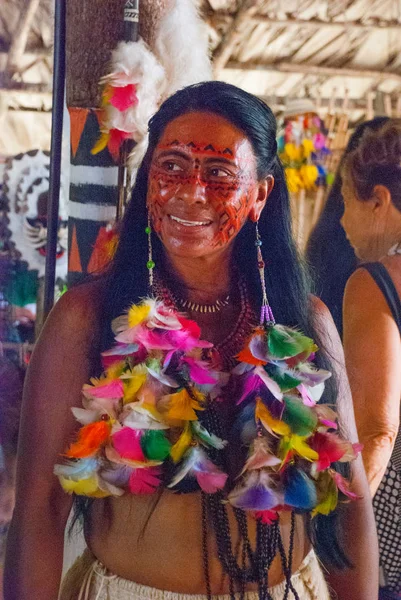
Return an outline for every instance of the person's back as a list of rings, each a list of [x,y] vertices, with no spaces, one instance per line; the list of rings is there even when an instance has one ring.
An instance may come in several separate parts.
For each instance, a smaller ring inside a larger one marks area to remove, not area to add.
[[[382,572],[382,584],[385,589],[399,594],[401,590],[401,561],[400,554],[401,528],[397,511],[401,498],[401,437],[399,433],[401,389],[401,141],[401,120],[391,120],[379,130],[366,134],[358,148],[346,159],[343,172],[343,193],[345,205],[343,224],[348,237],[362,263],[348,282],[344,300],[344,344],[347,368],[353,395],[356,419],[360,440],[364,444],[363,457],[374,505],[378,527]]]
[[[365,131],[380,129],[389,117],[375,117],[374,119],[360,123],[351,136],[343,155],[332,186],[319,219],[309,237],[306,250],[306,256],[314,283],[315,294],[328,306],[341,338],[343,331],[343,317],[342,312],[344,292],[347,281],[357,267],[358,261],[341,225],[344,207],[341,191],[342,182],[341,171],[342,164],[348,154],[357,148]]]

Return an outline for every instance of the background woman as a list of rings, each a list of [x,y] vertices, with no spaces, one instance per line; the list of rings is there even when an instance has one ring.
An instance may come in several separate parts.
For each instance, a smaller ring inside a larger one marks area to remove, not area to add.
[[[347,285],[344,300],[344,344],[347,369],[350,380],[359,437],[364,446],[362,453],[374,506],[378,528],[381,561],[386,588],[401,594],[401,522],[400,518],[401,498],[401,438],[399,431],[401,384],[401,305],[400,301],[401,283],[401,120],[391,120],[376,132],[367,130],[358,148],[349,154],[344,162],[342,191],[345,207],[342,224],[358,258],[365,263],[351,277]]]
[[[276,154],[276,122],[270,109],[257,98],[222,82],[210,82],[184,89],[165,102],[150,124],[149,149],[140,168],[130,204],[125,215],[119,245],[109,272],[97,282],[70,291],[62,297],[49,318],[31,361],[23,411],[16,507],[8,544],[6,600],[53,600],[57,596],[61,570],[63,534],[72,500],[62,491],[52,471],[76,430],[70,408],[80,406],[81,389],[90,376],[99,372],[100,351],[110,348],[113,338],[110,323],[131,305],[149,294],[149,270],[155,277],[152,291],[171,306],[186,310],[202,329],[202,337],[215,345],[205,359],[229,372],[237,362],[237,357],[257,322],[263,299],[260,276],[265,274],[270,303],[278,323],[299,327],[320,341],[317,366],[329,366],[327,355],[335,357],[335,377],[328,380],[323,402],[336,403],[344,435],[356,442],[353,412],[338,335],[325,305],[311,297],[291,237],[289,201],[283,171]],[[247,517],[245,511],[229,508],[224,494],[201,494],[198,487],[189,481],[176,494],[164,487],[158,497],[130,494],[78,503],[84,513],[86,538],[91,552],[77,564],[64,587],[62,598],[77,598],[79,586],[93,598],[163,597],[166,593],[211,595],[258,590],[260,598],[279,600],[288,598],[329,600],[329,592],[306,532],[307,517],[284,511],[273,526]],[[352,489],[361,499],[343,504],[329,517],[320,514],[310,523],[312,541],[329,570],[328,579],[339,599],[365,600],[376,600],[377,560],[374,520],[360,458],[352,463]],[[235,422],[243,433],[243,422],[237,422],[239,395],[234,388],[222,403],[214,401],[198,418],[213,434],[230,441],[217,455],[229,472],[229,484],[232,488],[245,459]],[[299,474],[293,493],[312,485],[310,479]],[[311,452],[301,437],[284,440],[283,444],[299,442],[309,457]],[[256,418],[242,413],[252,432]],[[257,253],[262,243],[267,269]],[[286,453],[291,465],[295,455]],[[299,462],[308,468],[308,459]]]
[[[355,130],[350,138],[339,167],[332,187],[319,219],[309,237],[306,252],[307,261],[311,268],[311,274],[314,280],[315,292],[328,307],[341,337],[343,329],[342,316],[343,299],[346,282],[357,267],[358,262],[353,249],[346,237],[341,222],[344,210],[344,205],[341,190],[342,185],[341,166],[346,156],[357,147],[364,132],[368,129],[377,130],[389,119],[385,117],[376,117],[375,119],[361,123]]]

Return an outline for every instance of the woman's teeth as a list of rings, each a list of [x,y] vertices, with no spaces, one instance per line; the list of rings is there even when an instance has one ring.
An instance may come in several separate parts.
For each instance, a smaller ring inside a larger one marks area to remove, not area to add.
[[[192,221],[181,219],[175,216],[171,215],[170,214],[170,218],[174,221],[186,226],[194,226],[192,227],[199,226],[205,226],[210,224],[210,221]]]

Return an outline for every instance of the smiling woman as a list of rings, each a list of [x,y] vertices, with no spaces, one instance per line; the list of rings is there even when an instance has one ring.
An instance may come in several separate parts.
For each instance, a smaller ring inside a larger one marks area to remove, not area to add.
[[[76,564],[62,586],[61,599],[133,600],[138,598],[188,600],[222,597],[270,600],[329,600],[331,594],[314,550],[328,567],[328,580],[340,599],[367,600],[377,600],[377,554],[372,512],[358,450],[353,415],[338,336],[325,306],[312,298],[291,235],[290,206],[283,170],[277,157],[276,124],[271,110],[259,99],[223,82],[208,82],[185,88],[166,101],[149,124],[149,148],[140,168],[123,224],[117,251],[108,272],[96,282],[66,292],[49,318],[31,363],[24,404],[17,504],[9,541],[6,600],[55,600],[58,590],[64,527],[72,502],[54,478],[53,468],[65,490],[73,493],[77,514],[83,518],[89,551]],[[72,444],[75,428],[69,408],[83,426]],[[345,476],[352,460],[352,491]],[[334,377],[330,378],[328,355],[334,357]],[[60,454],[70,459],[60,464]]]
[[[238,233],[248,218],[256,222],[273,185],[272,177],[259,183],[257,178],[256,163],[251,144],[237,128],[225,119],[212,113],[192,112],[177,118],[167,126],[152,159],[148,197],[148,203],[154,227],[166,247],[174,254],[181,252],[202,255],[224,248]]]

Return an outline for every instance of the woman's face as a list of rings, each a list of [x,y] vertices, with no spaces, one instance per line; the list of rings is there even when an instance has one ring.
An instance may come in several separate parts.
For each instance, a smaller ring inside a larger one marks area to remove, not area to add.
[[[383,256],[387,248],[387,242],[388,228],[387,223],[388,219],[388,215],[383,206],[379,204],[374,195],[368,200],[360,200],[357,196],[351,181],[344,181],[342,187],[342,194],[344,202],[344,212],[341,222],[346,234],[347,238],[354,249],[356,255],[360,260],[365,261],[377,260]]]
[[[251,144],[245,135],[227,120],[213,113],[193,112],[182,115],[168,124],[153,154],[149,175],[147,201],[153,227],[169,254],[191,258],[203,257],[228,248],[248,218],[257,221],[266,201],[268,186],[267,182],[258,183],[256,168],[256,161]]]

